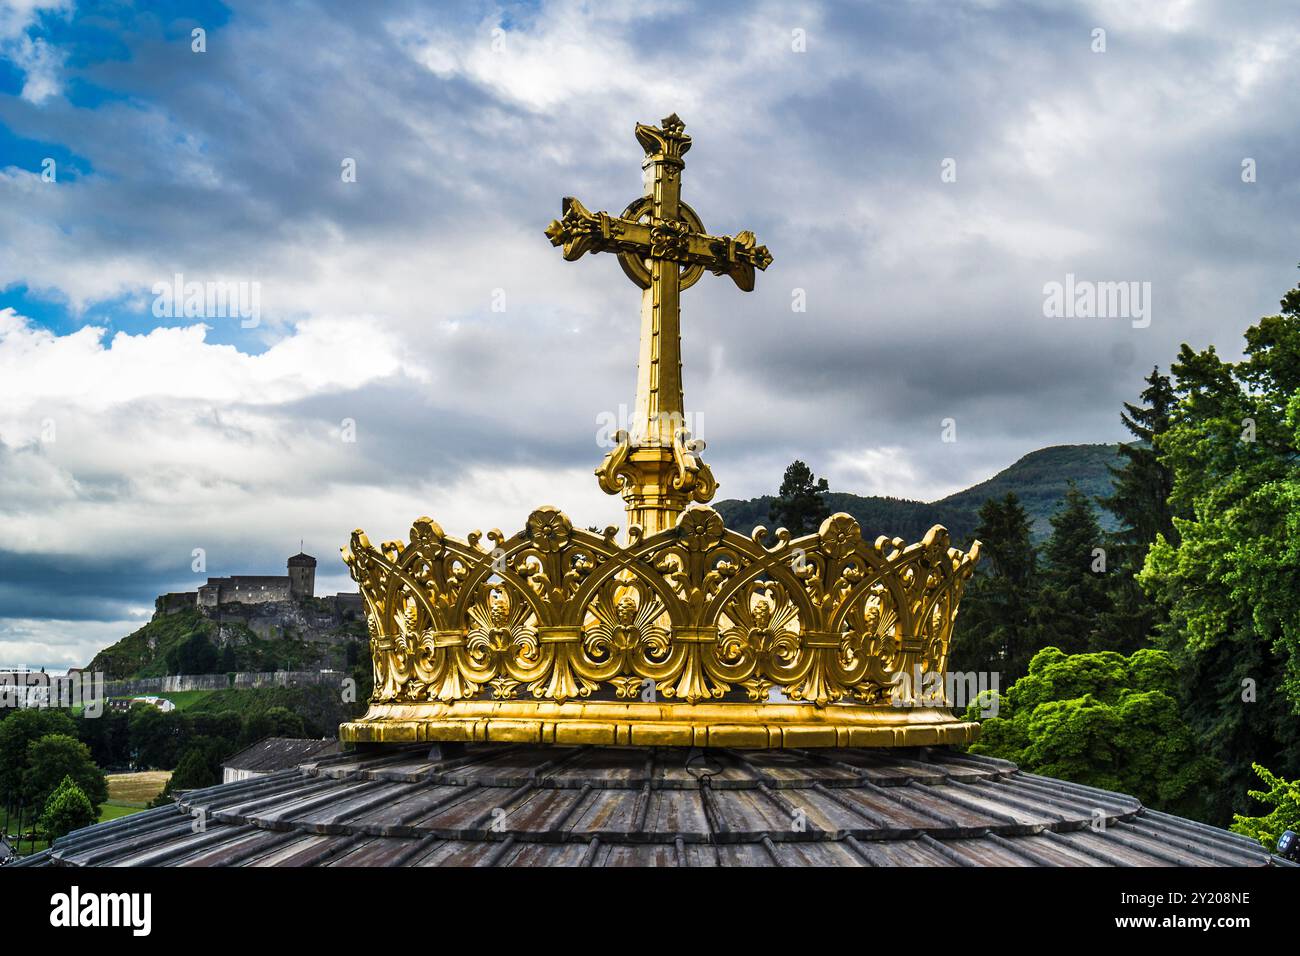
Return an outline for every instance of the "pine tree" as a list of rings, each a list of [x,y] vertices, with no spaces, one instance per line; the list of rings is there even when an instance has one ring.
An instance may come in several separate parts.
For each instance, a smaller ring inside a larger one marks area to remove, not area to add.
[[[1086,496],[1072,482],[1058,509],[1050,519],[1053,531],[1043,549],[1043,572],[1045,580],[1062,587],[1073,585],[1082,575],[1094,581],[1098,574],[1096,549],[1102,547],[1102,533],[1095,510]]]
[[[1174,485],[1173,471],[1160,459],[1159,445],[1168,428],[1178,399],[1169,377],[1160,373],[1158,365],[1145,380],[1146,387],[1141,394],[1141,406],[1126,402],[1120,420],[1137,441],[1121,445],[1119,451],[1124,460],[1120,467],[1110,467],[1114,491],[1100,503],[1118,519],[1119,529],[1107,536],[1108,582],[1112,606],[1098,621],[1098,631],[1107,636],[1108,648],[1127,654],[1151,644],[1166,616],[1160,606],[1137,584],[1136,575],[1142,568],[1149,547],[1161,536],[1168,541],[1177,542],[1173,508],[1170,501]]]
[[[1169,501],[1175,484],[1172,470],[1160,460],[1157,448],[1159,437],[1169,428],[1171,411],[1177,400],[1171,380],[1156,367],[1145,380],[1147,386],[1141,394],[1142,406],[1126,402],[1120,420],[1138,442],[1120,445],[1120,453],[1125,460],[1122,466],[1109,468],[1114,479],[1113,494],[1100,502],[1119,519],[1121,527],[1114,537],[1125,553],[1117,555],[1127,568],[1139,568],[1150,544],[1162,533],[1168,542],[1176,544],[1177,534]]]
[[[816,531],[820,525],[830,514],[830,509],[823,496],[829,489],[827,479],[818,480],[803,461],[796,460],[786,469],[778,496],[770,505],[769,520],[778,526],[787,528],[792,534],[799,535]]]
[[[977,574],[968,587],[961,603],[957,630],[952,647],[951,670],[999,673],[1002,687],[1024,674],[1033,651],[1030,616],[1037,586],[1036,577],[1037,556],[1031,540],[1031,524],[1015,493],[1008,493],[1004,499],[989,499],[981,506],[975,536],[980,540],[982,556]]]
[[[1107,556],[1096,512],[1088,497],[1071,484],[1058,510],[1051,518],[1053,531],[1043,549],[1042,585],[1032,614],[1036,630],[1035,649],[1054,645],[1068,654],[1115,649],[1110,636],[1099,628],[1102,618],[1114,611],[1106,580]]]

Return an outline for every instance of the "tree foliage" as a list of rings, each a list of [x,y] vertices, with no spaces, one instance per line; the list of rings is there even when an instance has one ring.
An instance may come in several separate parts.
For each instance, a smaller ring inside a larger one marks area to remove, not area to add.
[[[787,528],[792,534],[799,535],[816,531],[820,525],[832,512],[824,497],[829,488],[826,478],[816,479],[810,468],[803,461],[795,460],[786,470],[777,498],[772,501],[768,519],[778,526]]]
[[[48,734],[28,744],[24,782],[28,805],[42,808],[65,777],[71,778],[96,810],[108,799],[107,783],[103,774],[93,761],[88,748],[74,737],[66,734]]]
[[[42,737],[53,734],[71,735],[76,733],[76,723],[65,711],[41,708],[25,708],[16,711],[0,723],[0,799],[6,807],[14,808],[25,799],[27,789],[24,785],[29,747]]]
[[[1030,538],[1030,522],[1016,495],[1009,492],[1003,499],[989,499],[981,508],[976,534],[982,545],[981,569],[969,585],[961,605],[959,639],[953,642],[951,667],[955,670],[997,672],[1005,676],[1023,674],[1028,663],[1032,641],[1031,612],[1036,585],[1037,555]]]
[[[1287,830],[1300,832],[1300,780],[1285,780],[1257,764],[1252,768],[1268,787],[1264,790],[1252,790],[1249,795],[1261,803],[1273,808],[1267,815],[1251,817],[1238,814],[1234,819],[1231,830],[1257,839],[1271,851],[1276,851],[1278,838]]]
[[[93,824],[98,818],[95,807],[70,775],[66,775],[45,801],[38,825],[52,841],[73,831]]]
[[[1125,402],[1120,420],[1137,441],[1119,446],[1123,464],[1110,469],[1114,481],[1112,493],[1100,501],[1119,521],[1120,527],[1113,537],[1122,549],[1119,556],[1127,566],[1139,569],[1148,546],[1160,536],[1172,541],[1178,539],[1169,500],[1173,490],[1173,472],[1160,458],[1154,446],[1155,441],[1168,430],[1176,396],[1170,379],[1155,367],[1145,381],[1147,386],[1141,393],[1141,406]]]
[[[165,655],[168,674],[207,674],[216,672],[227,663],[235,660],[232,647],[228,645],[226,649],[232,652],[228,660],[224,659],[207,635],[201,631],[197,631],[173,646]]]
[[[1069,655],[1052,646],[1035,654],[1027,675],[1014,683],[998,700],[998,714],[983,721],[981,735],[971,752],[1012,760],[1028,771],[1137,796],[1148,807],[1193,816],[1203,813],[1203,791],[1216,779],[1216,762],[1202,754],[1194,734],[1179,714],[1177,669],[1169,653],[1145,648],[1126,657],[1110,651]],[[986,701],[977,701],[968,708],[967,719],[977,719]]]
[[[1300,741],[1295,714],[1300,712],[1300,454],[1300,289],[1293,289],[1281,300],[1281,314],[1264,318],[1245,332],[1244,361],[1223,361],[1211,347],[1197,353],[1185,344],[1171,369],[1177,401],[1170,411],[1168,428],[1155,437],[1156,452],[1173,477],[1170,504],[1175,535],[1160,534],[1150,549],[1138,580],[1169,613],[1160,635],[1183,672],[1189,717],[1207,748],[1225,763],[1232,811],[1249,811],[1245,793],[1253,778],[1252,762],[1279,768],[1286,775],[1300,774]]]
[[[1115,634],[1101,627],[1106,616],[1113,614],[1114,606],[1102,533],[1093,504],[1072,485],[1051,521],[1053,532],[1043,548],[1042,570],[1038,582],[1039,588],[1032,613],[1036,634],[1035,649],[1054,645],[1069,653],[1104,650],[1124,650],[1115,643]]]
[[[210,748],[200,748],[196,747],[187,751],[169,780],[168,787],[173,790],[189,790],[212,786],[221,782],[220,762],[222,758]]]

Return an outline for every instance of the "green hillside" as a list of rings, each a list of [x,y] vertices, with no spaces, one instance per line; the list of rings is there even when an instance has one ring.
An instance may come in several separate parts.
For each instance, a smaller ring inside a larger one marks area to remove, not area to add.
[[[916,542],[934,523],[946,526],[958,542],[968,540],[978,522],[978,510],[986,499],[1015,492],[1032,520],[1035,539],[1045,538],[1050,532],[1049,520],[1072,480],[1089,497],[1109,495],[1112,481],[1107,465],[1118,464],[1118,445],[1058,445],[1034,451],[987,480],[933,503],[889,497],[859,495],[834,491],[825,496],[833,512],[848,512],[859,522],[868,541],[882,534]],[[732,528],[747,529],[760,524],[769,525],[770,495],[746,501],[725,500],[715,506]],[[1111,516],[1103,510],[1099,512],[1103,528],[1113,528]]]
[[[322,648],[291,632],[270,639],[257,636],[248,626],[237,621],[215,621],[197,610],[186,610],[155,618],[139,629],[98,653],[88,666],[89,670],[103,672],[109,679],[159,677],[177,673],[211,673],[231,671],[266,671],[322,664]],[[324,661],[330,664],[343,663],[340,649],[333,656],[339,659]],[[199,660],[208,666],[196,666]]]
[[[304,723],[304,735],[308,737],[333,737],[340,723],[360,716],[365,712],[369,691],[368,686],[358,691],[358,702],[344,703],[338,684],[300,687],[274,687],[220,690],[208,693],[188,709],[187,713],[194,716],[234,713],[243,718],[265,715],[271,708],[283,708],[301,717]]]

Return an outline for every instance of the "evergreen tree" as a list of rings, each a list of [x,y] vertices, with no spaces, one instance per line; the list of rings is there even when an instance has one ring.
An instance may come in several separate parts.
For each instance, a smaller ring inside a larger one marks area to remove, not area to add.
[[[982,556],[981,563],[988,565],[994,575],[1019,588],[1033,586],[1037,567],[1037,555],[1031,541],[1032,526],[1027,514],[1014,492],[1009,492],[1002,500],[989,499],[981,506],[975,536],[981,543]]]
[[[1003,685],[1024,674],[1032,651],[1031,609],[1035,595],[1037,556],[1030,537],[1031,523],[1014,492],[1001,499],[988,499],[981,507],[975,535],[981,543],[981,558],[978,572],[967,588],[960,607],[958,631],[952,646],[951,670],[973,672],[998,672]]]
[[[1119,528],[1107,537],[1108,585],[1113,607],[1099,620],[1099,631],[1109,636],[1109,647],[1124,654],[1151,644],[1166,616],[1160,606],[1137,583],[1136,574],[1141,570],[1149,547],[1161,536],[1168,541],[1178,541],[1170,499],[1173,488],[1173,472],[1161,461],[1157,447],[1170,422],[1170,417],[1177,400],[1171,380],[1155,367],[1146,379],[1140,405],[1125,403],[1120,419],[1137,441],[1119,447],[1124,462],[1120,468],[1112,467],[1113,493],[1100,501],[1118,520]]]
[[[827,480],[823,478],[818,481],[804,461],[796,460],[786,469],[778,496],[770,505],[769,520],[779,527],[785,527],[794,535],[806,534],[817,530],[830,513],[830,508],[823,496],[829,489]]]
[[[1132,554],[1120,554],[1126,566],[1139,567],[1148,547],[1160,534],[1169,542],[1177,542],[1177,535],[1169,502],[1173,489],[1173,472],[1160,459],[1155,444],[1168,427],[1176,396],[1169,377],[1160,373],[1157,366],[1145,380],[1147,386],[1141,394],[1142,406],[1125,402],[1121,419],[1124,425],[1138,441],[1120,446],[1120,454],[1125,460],[1121,467],[1109,466],[1114,482],[1112,494],[1100,502],[1119,519],[1120,527],[1114,538]]]
[[[1082,577],[1088,580],[1096,580],[1100,573],[1095,566],[1099,557],[1095,552],[1102,547],[1102,534],[1095,510],[1088,498],[1072,482],[1057,510],[1050,519],[1053,531],[1043,549],[1043,579],[1062,588],[1071,587]]]
[[[212,786],[221,782],[220,761],[211,747],[191,747],[183,756],[169,780],[166,790],[170,792],[189,790]]]
[[[1106,556],[1102,533],[1095,510],[1087,497],[1072,484],[1058,510],[1050,519],[1053,531],[1044,547],[1040,587],[1032,614],[1036,632],[1035,647],[1057,646],[1067,653],[1114,649],[1112,636],[1100,628],[1104,618],[1114,611],[1106,579]]]

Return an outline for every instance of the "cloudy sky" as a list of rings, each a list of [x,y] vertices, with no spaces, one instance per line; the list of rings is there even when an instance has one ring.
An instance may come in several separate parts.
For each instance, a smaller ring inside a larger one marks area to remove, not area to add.
[[[789,460],[802,456],[837,489],[931,499],[984,479],[1039,446],[1123,439],[1118,406],[1185,340],[1237,355],[1241,331],[1293,285],[1300,256],[1297,18],[1287,2],[825,2],[257,3],[0,0],[0,665],[76,666],[147,619],[157,592],[194,589],[193,549],[204,548],[208,574],[279,573],[300,542],[320,559],[318,594],[351,588],[336,552],[357,525],[381,539],[403,536],[415,515],[433,514],[451,531],[518,527],[532,506],[553,502],[583,524],[619,522],[622,503],[596,489],[598,417],[632,401],[639,294],[607,255],[566,264],[541,234],[566,194],[617,213],[642,189],[633,124],[679,112],[693,136],[684,194],[715,234],[753,229],[776,258],[750,295],[708,275],[684,297],[685,392],[725,498],[772,492]],[[1064,279],[1150,283],[1150,319],[1045,316],[1044,286]],[[180,274],[186,282],[236,282],[258,291],[260,319],[159,314],[156,287]],[[941,441],[945,418],[956,420],[956,442]]]

